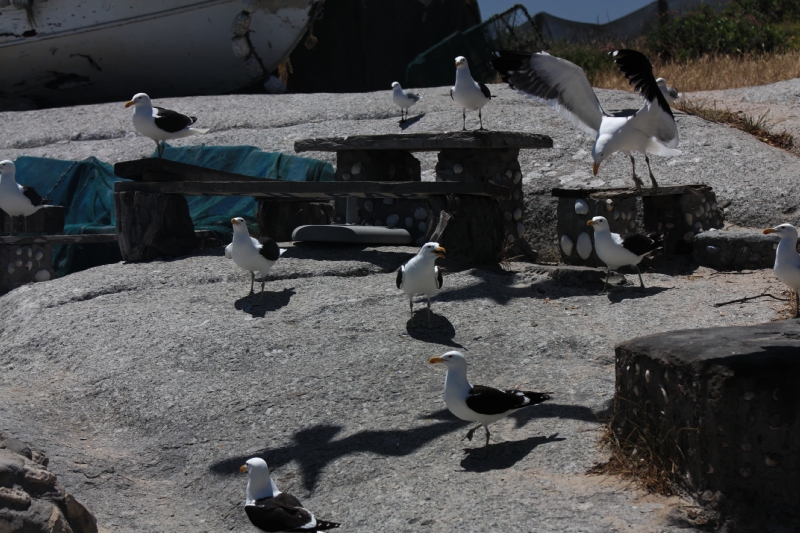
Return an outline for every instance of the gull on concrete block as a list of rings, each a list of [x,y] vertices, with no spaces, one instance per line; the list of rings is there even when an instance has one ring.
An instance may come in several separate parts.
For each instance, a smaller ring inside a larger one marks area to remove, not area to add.
[[[777,278],[785,284],[789,286],[792,292],[793,312],[795,317],[800,317],[800,255],[797,251],[798,232],[796,228],[789,224],[782,224],[772,228],[763,229],[763,234],[777,234],[780,238],[776,253],[776,257],[774,265],[774,272]]]
[[[208,129],[189,127],[196,122],[197,118],[152,105],[150,97],[144,93],[137,93],[130,101],[126,102],[125,107],[134,107],[133,124],[138,132],[156,142],[158,158],[162,158],[165,147],[165,141],[195,135],[208,133]]]
[[[632,163],[632,176],[637,189],[644,185],[636,174],[632,151],[644,154],[651,182],[654,188],[659,187],[651,170],[648,153],[663,156],[675,156],[682,153],[676,149],[679,139],[677,127],[671,110],[653,75],[651,62],[639,51],[621,49],[610,53],[619,68],[643,99],[643,106],[632,116],[612,116],[604,112],[582,69],[569,61],[543,52],[531,54],[515,52],[496,52],[492,64],[509,86],[525,96],[549,106],[584,132],[596,137],[592,152],[594,164],[592,173],[596,176],[601,163],[617,152],[627,155]]]
[[[448,409],[457,417],[463,420],[480,423],[466,434],[464,438],[471,441],[475,431],[482,426],[485,430],[484,458],[488,453],[488,447],[490,436],[489,425],[505,418],[520,409],[550,400],[550,393],[517,390],[517,389],[502,390],[480,385],[472,385],[467,378],[467,362],[464,355],[457,351],[450,351],[441,356],[434,357],[429,360],[429,364],[444,364],[447,369],[444,391],[445,401]]]
[[[417,103],[421,99],[421,95],[410,90],[404,90],[398,82],[393,82],[392,85],[393,90],[392,97],[394,104],[401,108],[401,122],[405,122],[408,117],[408,109]]]
[[[478,110],[480,125],[479,130],[483,130],[482,121],[481,110],[493,97],[488,87],[483,82],[477,82],[472,78],[466,57],[460,56],[455,59],[456,71],[456,79],[455,84],[450,91],[450,95],[457,105],[462,108],[463,130],[466,130],[466,110],[474,111]]]
[[[654,234],[647,236],[639,234],[629,234],[622,237],[618,234],[611,232],[609,224],[606,218],[599,216],[587,221],[587,225],[594,227],[594,238],[595,250],[599,258],[607,267],[607,276],[603,289],[600,294],[604,294],[607,288],[610,271],[628,265],[633,266],[639,276],[640,284],[640,290],[644,290],[645,288],[638,265],[645,256],[663,247],[662,239]]]
[[[262,458],[250,458],[239,469],[240,473],[247,473],[248,479],[246,490],[245,511],[251,523],[260,530],[267,532],[316,532],[339,528],[341,524],[318,519],[293,495],[280,491],[271,477],[267,463]]]

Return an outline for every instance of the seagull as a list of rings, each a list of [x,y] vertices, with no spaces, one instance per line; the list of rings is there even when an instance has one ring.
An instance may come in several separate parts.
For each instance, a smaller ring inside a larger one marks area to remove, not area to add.
[[[245,511],[250,521],[255,527],[267,532],[315,532],[339,528],[340,524],[327,521],[319,520],[294,496],[279,490],[270,475],[267,463],[262,458],[252,458],[239,468],[240,473],[248,473],[246,492]]]
[[[776,252],[776,257],[774,265],[774,272],[777,278],[791,288],[793,293],[793,297],[795,317],[800,317],[800,255],[797,251],[798,232],[796,228],[789,224],[782,224],[772,228],[763,229],[763,234],[776,234],[780,236],[780,240]]]
[[[607,276],[603,289],[600,294],[605,294],[610,270],[616,270],[622,266],[629,265],[633,266],[640,279],[640,290],[644,290],[645,288],[638,265],[645,256],[663,247],[663,241],[655,234],[648,236],[637,234],[629,234],[622,237],[618,234],[611,233],[609,224],[606,218],[599,216],[587,221],[587,225],[594,228],[595,249],[599,258],[607,267]]]
[[[648,153],[663,156],[675,156],[682,153],[676,149],[679,139],[677,127],[671,110],[652,73],[652,65],[642,53],[632,50],[621,49],[611,53],[620,69],[644,100],[643,106],[632,116],[610,116],[604,112],[582,69],[569,61],[551,55],[545,52],[530,54],[511,52],[496,52],[492,64],[513,89],[536,101],[546,104],[583,131],[596,137],[592,152],[594,162],[593,173],[596,176],[601,163],[618,151],[626,155],[631,159],[633,179],[638,190],[644,185],[635,173],[635,162],[631,152],[639,152],[644,154],[653,188],[659,187],[650,168]]]
[[[512,389],[506,391],[484,386],[470,384],[466,376],[467,364],[465,356],[457,351],[450,351],[441,356],[434,357],[429,360],[430,364],[444,364],[447,369],[444,394],[447,407],[454,415],[463,420],[480,423],[463,437],[471,441],[475,431],[481,427],[485,428],[486,438],[484,458],[488,453],[490,433],[488,428],[490,424],[505,418],[519,409],[541,403],[550,399],[550,394]]]
[[[28,217],[49,203],[50,199],[41,197],[32,187],[20,185],[16,182],[15,175],[16,171],[15,164],[9,160],[0,161],[0,208],[12,217],[12,221],[10,233],[13,235],[13,217],[19,216],[24,217]],[[27,218],[23,218],[25,226],[24,230],[27,234]]]
[[[680,95],[677,89],[673,87],[668,86],[664,78],[657,78],[656,82],[660,90],[664,96],[668,104],[672,104]]]
[[[261,295],[263,299],[264,284],[271,269],[286,249],[279,248],[275,241],[268,238],[262,242],[250,236],[245,220],[240,217],[231,219],[233,236],[232,242],[225,249],[225,257],[233,260],[236,265],[251,272],[251,284],[250,295],[254,294],[255,271],[259,271],[261,278]]]
[[[208,133],[208,129],[193,128],[189,127],[196,122],[197,118],[184,115],[176,112],[152,105],[150,97],[144,93],[137,93],[130,101],[126,102],[125,108],[134,106],[133,122],[137,131],[143,135],[155,141],[157,145],[158,158],[161,158],[166,147],[164,141]]]
[[[401,122],[406,122],[408,115],[408,109],[415,104],[421,99],[421,95],[408,90],[403,89],[397,81],[392,83],[393,92],[392,97],[395,104],[401,108]]]
[[[421,293],[426,295],[428,303],[428,322],[431,326],[430,298],[442,287],[443,281],[442,270],[434,264],[437,258],[445,258],[445,249],[435,242],[429,242],[422,246],[418,253],[398,269],[396,281],[397,288],[402,290],[409,296],[410,312],[413,319],[413,295]]]
[[[466,57],[460,56],[455,59],[456,69],[456,79],[454,87],[451,88],[450,93],[451,98],[462,108],[463,124],[463,129],[466,130],[466,110],[474,111],[477,110],[479,114],[480,127],[479,130],[483,130],[482,124],[481,109],[484,106],[493,98],[488,87],[484,83],[474,81],[470,73]]]

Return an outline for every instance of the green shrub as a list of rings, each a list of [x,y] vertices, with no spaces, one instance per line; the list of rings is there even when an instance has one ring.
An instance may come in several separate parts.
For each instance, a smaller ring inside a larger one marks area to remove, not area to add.
[[[694,10],[668,20],[647,37],[647,47],[664,60],[685,60],[713,54],[736,55],[782,51],[789,47],[788,36],[764,14],[752,10],[750,4],[773,3],[782,3],[784,0],[739,0],[720,12],[707,5],[702,5]]]

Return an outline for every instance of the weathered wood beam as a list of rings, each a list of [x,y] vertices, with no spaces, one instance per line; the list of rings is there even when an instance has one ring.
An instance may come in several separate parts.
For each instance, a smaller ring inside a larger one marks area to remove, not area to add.
[[[115,176],[136,181],[213,181],[217,182],[232,181],[242,182],[247,181],[261,181],[266,178],[250,176],[207,168],[169,160],[152,158],[115,163],[114,168]]]
[[[509,148],[526,149],[535,149],[552,148],[553,142],[551,138],[545,135],[528,133],[484,131],[457,132],[373,135],[303,139],[295,142],[294,148],[297,153],[309,151],[376,150],[396,150],[412,152],[427,151],[439,151],[443,149],[505,149]]]
[[[655,189],[651,188],[647,188],[637,189],[633,187],[625,188],[556,188],[552,189],[551,193],[554,197],[577,198],[585,198],[590,197],[596,199],[600,199],[626,197],[662,196],[688,194],[703,194],[712,191],[712,188],[706,185],[698,184],[693,185],[660,187]]]
[[[431,196],[451,194],[485,196],[506,199],[510,196],[511,189],[493,183],[455,182],[297,182],[270,180],[260,180],[254,182],[116,182],[114,192],[125,192],[134,191],[195,196],[249,196],[262,198],[311,199],[322,200],[341,197],[377,198],[425,198]]]
[[[108,234],[57,235],[37,235],[15,236],[0,236],[0,245],[25,245],[38,244],[43,245],[48,244],[52,245],[75,244],[87,244],[115,242],[119,239],[116,233],[110,233]],[[211,237],[215,234],[207,230],[198,230],[194,232],[199,239]]]

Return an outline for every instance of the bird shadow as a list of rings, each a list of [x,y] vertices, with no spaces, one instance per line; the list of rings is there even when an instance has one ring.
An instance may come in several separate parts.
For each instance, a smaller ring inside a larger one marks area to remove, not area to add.
[[[596,412],[590,408],[583,405],[561,404],[547,402],[533,407],[519,410],[508,417],[515,420],[515,428],[522,428],[533,420],[551,418],[570,419],[598,423],[606,416],[606,412]]]
[[[405,130],[422,119],[425,115],[425,113],[419,113],[421,114],[406,119],[405,121],[399,121],[400,129]]]
[[[430,320],[430,325],[428,321],[428,310],[426,308],[415,311],[414,316],[407,321],[406,328],[409,336],[420,341],[439,344],[459,348],[463,348],[463,346],[453,341],[456,332],[452,323],[446,317],[437,314],[431,311]]]
[[[444,435],[463,428],[467,423],[452,416],[435,423],[406,430],[365,430],[337,440],[333,440],[342,430],[343,426],[327,425],[318,425],[298,431],[294,434],[292,444],[278,448],[265,448],[256,452],[229,458],[214,463],[209,467],[212,472],[222,475],[234,475],[238,473],[238,467],[251,457],[262,457],[272,466],[280,466],[295,460],[299,465],[304,487],[308,490],[312,490],[323,470],[328,464],[348,455],[370,453],[386,457],[398,457],[410,455],[428,443]]]
[[[234,305],[235,309],[246,312],[254,317],[260,318],[264,317],[267,312],[275,311],[289,304],[291,297],[295,295],[295,288],[286,288],[281,291],[268,291],[260,292],[238,299]]]
[[[528,455],[540,445],[567,440],[556,433],[550,436],[543,436],[531,437],[518,441],[507,441],[495,444],[489,443],[488,457],[483,447],[475,448],[465,448],[464,452],[468,454],[461,462],[461,466],[465,471],[479,473],[510,468]],[[481,436],[475,439],[482,440],[484,435],[476,434]]]
[[[644,298],[657,295],[662,292],[668,291],[672,287],[646,287],[643,291],[638,287],[623,288],[621,287],[610,291],[607,295],[608,300],[613,304],[615,303],[619,303],[624,300],[628,300]]]

